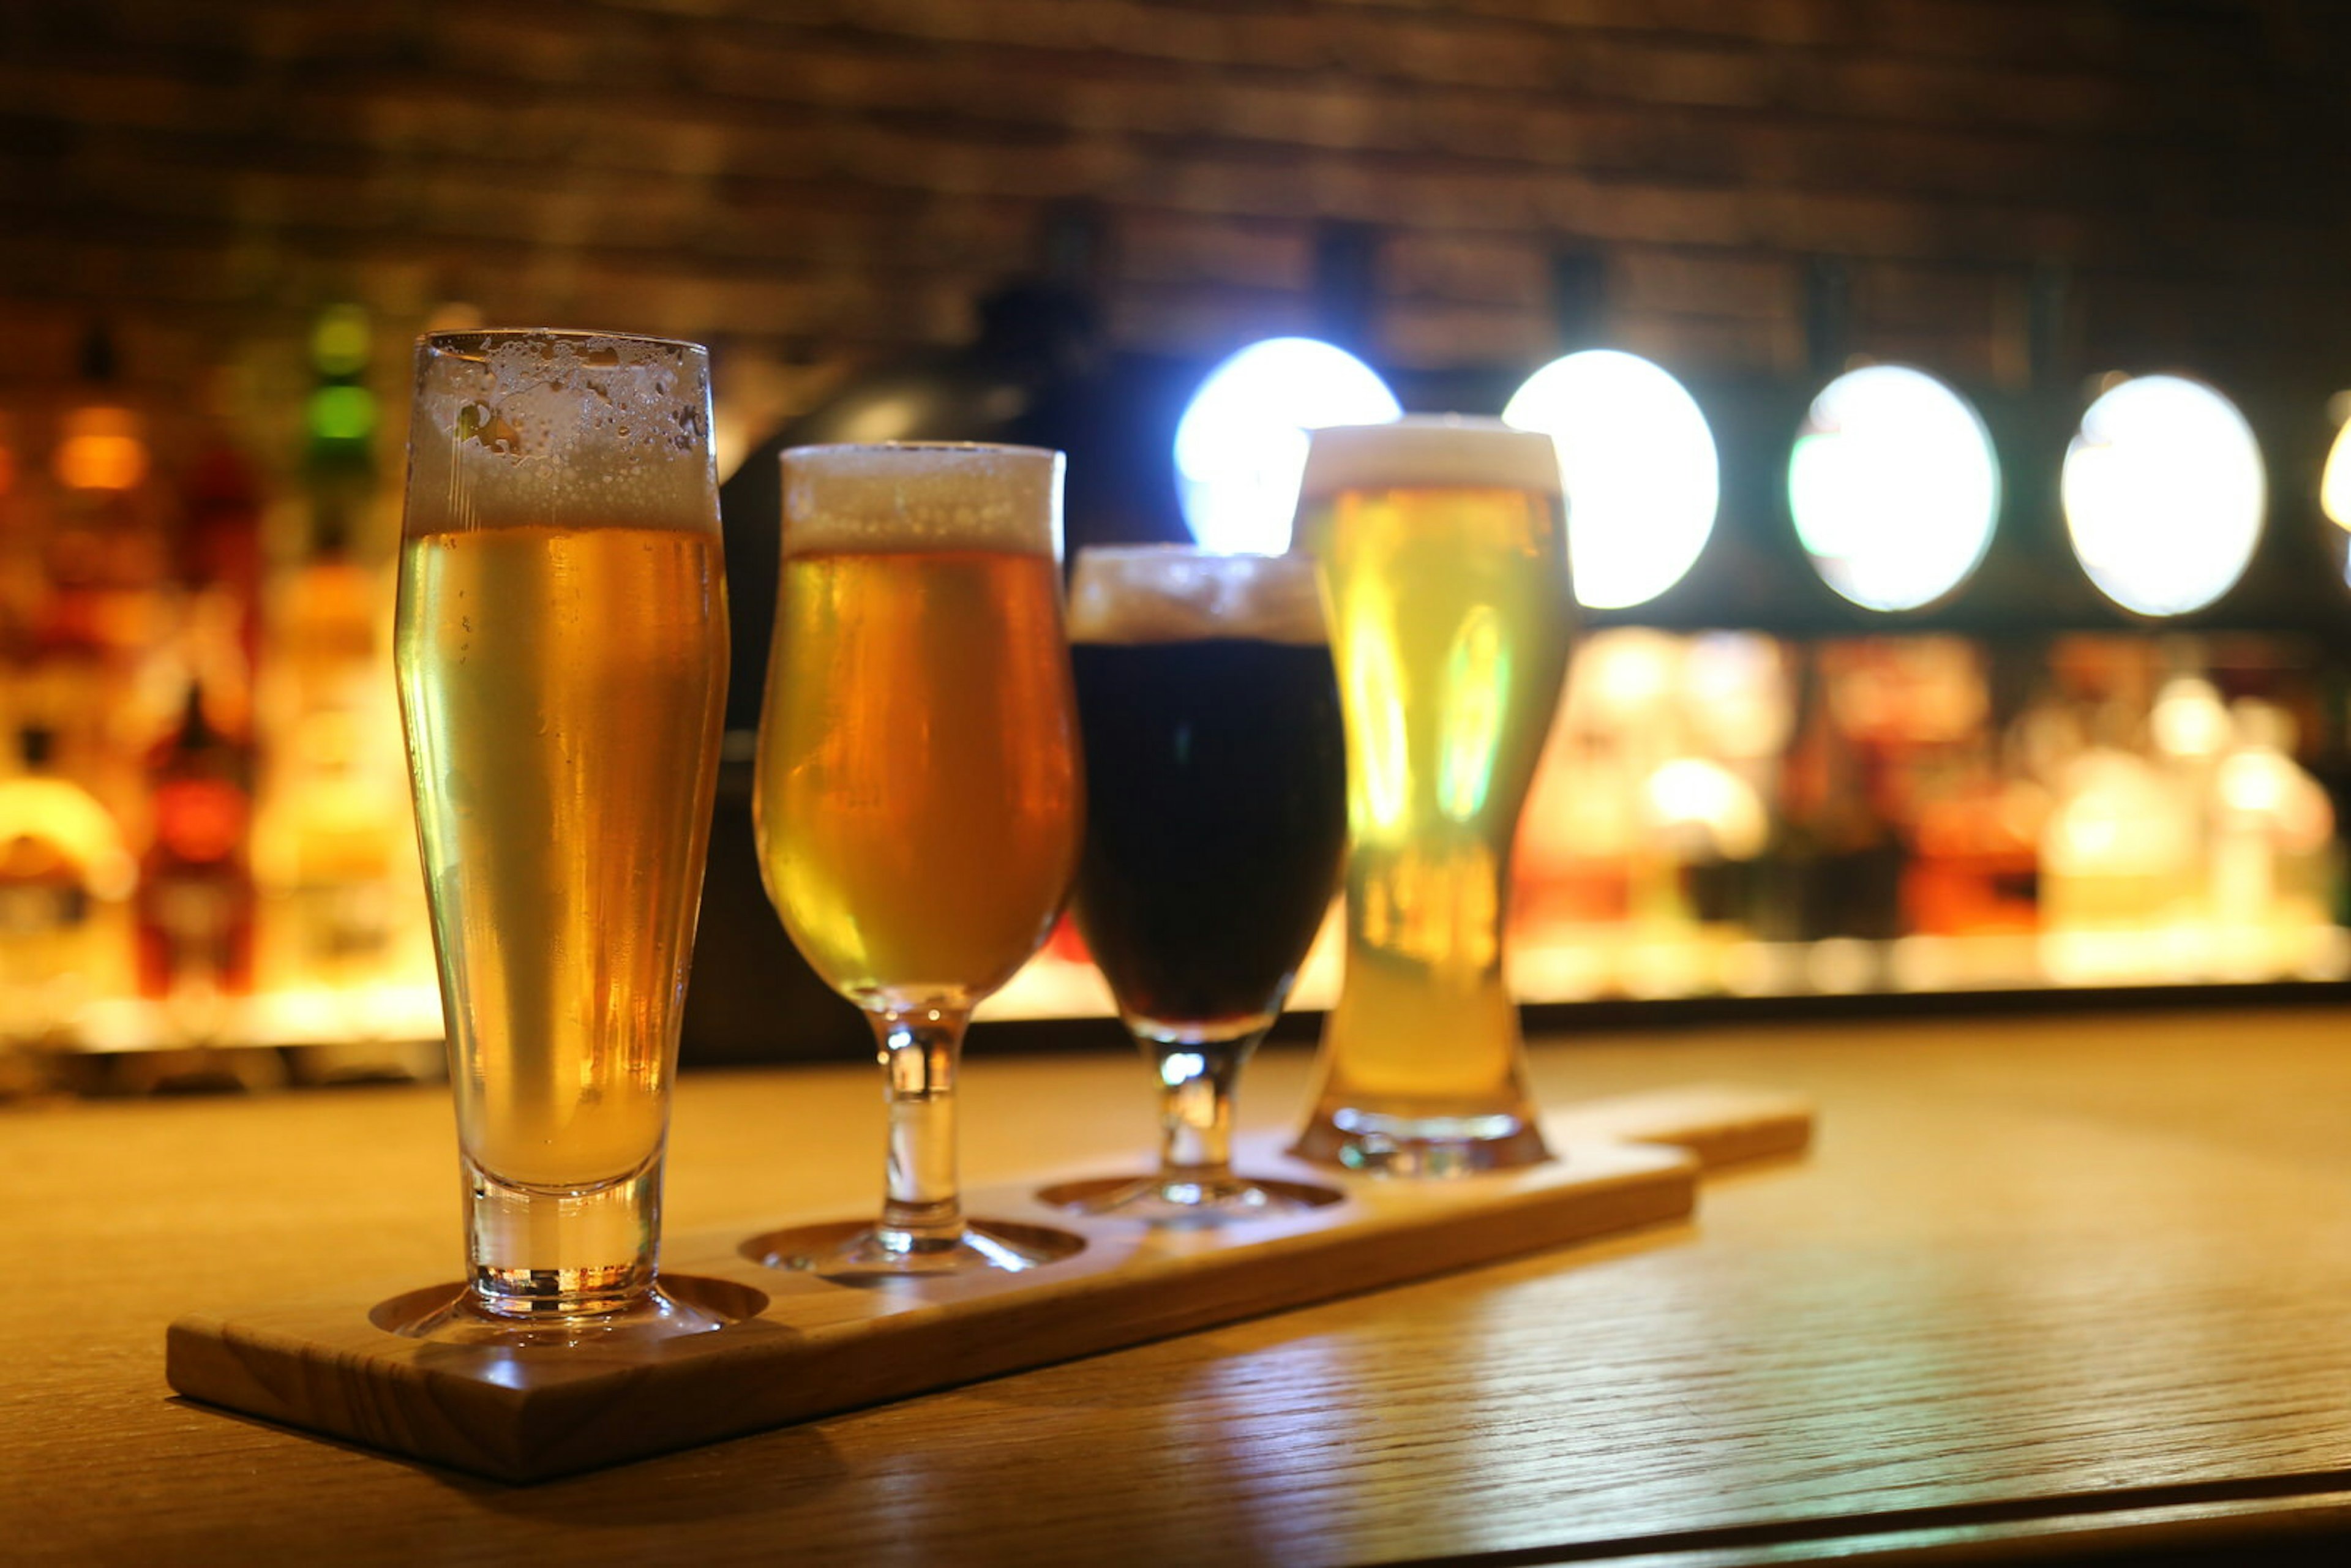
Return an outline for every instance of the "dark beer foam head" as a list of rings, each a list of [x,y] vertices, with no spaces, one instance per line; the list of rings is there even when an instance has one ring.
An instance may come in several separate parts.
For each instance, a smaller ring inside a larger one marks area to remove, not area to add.
[[[1343,491],[1427,488],[1505,488],[1560,496],[1562,488],[1556,447],[1551,435],[1511,427],[1496,419],[1448,414],[1409,416],[1380,424],[1333,426],[1312,430],[1301,488],[1301,498],[1325,497]]]
[[[1072,643],[1139,644],[1229,637],[1312,645],[1326,641],[1312,559],[1304,555],[1266,556],[1220,554],[1183,546],[1092,547],[1080,551],[1070,592],[1069,633]]]
[[[1042,448],[975,444],[908,442],[797,447],[781,454],[784,497],[783,551],[788,555],[819,552],[899,552],[969,549],[1060,557],[1062,454]]]
[[[612,334],[529,328],[436,334],[420,340],[409,482],[411,527],[466,528],[624,519],[636,526],[716,528],[716,477],[709,437],[709,386],[705,351],[695,344]]]

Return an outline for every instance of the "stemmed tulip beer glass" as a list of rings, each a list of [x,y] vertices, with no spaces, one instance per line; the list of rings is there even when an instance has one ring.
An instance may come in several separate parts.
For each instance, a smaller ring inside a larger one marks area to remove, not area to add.
[[[1243,1062],[1276,1019],[1334,895],[1345,834],[1344,751],[1338,693],[1311,559],[1222,554],[1179,547],[1095,548],[1080,552],[1071,588],[1071,633],[1091,795],[1076,900],[1080,927],[1159,1084],[1162,1151],[1158,1171],[1138,1178],[1067,1183],[1040,1196],[1065,1207],[1171,1224],[1209,1224],[1311,1207],[1337,1197],[1330,1189],[1238,1174],[1230,1159],[1233,1089]]]
[[[950,444],[884,444],[792,449],[783,455],[782,570],[758,754],[754,819],[767,886],[792,940],[822,978],[865,1011],[877,1037],[889,1115],[885,1197],[879,1221],[845,1238],[804,1233],[777,1240],[767,1260],[850,1281],[1031,1267],[1077,1250],[1078,1239],[1049,1228],[966,1221],[958,1192],[954,1090],[963,1034],[972,1006],[1005,983],[1042,943],[1067,894],[1078,851],[1082,794],[1059,564],[1061,455],[1039,449]]]
[[[728,658],[705,352],[687,342],[530,329],[434,335],[419,342],[394,656],[444,1002],[467,1202],[468,1281],[456,1301],[402,1332],[464,1342],[535,1343],[627,1331],[659,1335],[719,1327],[719,1320],[656,1286],[660,1197],[673,1073],[713,799]]]

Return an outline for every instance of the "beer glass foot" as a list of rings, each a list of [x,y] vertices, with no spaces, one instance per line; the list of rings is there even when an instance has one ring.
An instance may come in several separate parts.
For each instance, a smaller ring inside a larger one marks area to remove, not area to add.
[[[1412,1178],[1446,1178],[1535,1165],[1552,1159],[1532,1119],[1510,1113],[1462,1116],[1407,1116],[1343,1107],[1314,1115],[1290,1153],[1309,1162],[1367,1175]]]
[[[779,1232],[755,1239],[741,1249],[748,1256],[770,1267],[805,1272],[842,1284],[863,1284],[976,1274],[1024,1272],[1073,1257],[1086,1246],[1083,1238],[1054,1228],[1002,1221],[967,1222],[955,1233],[929,1238],[877,1227],[825,1226]]]
[[[400,1335],[442,1343],[524,1348],[590,1344],[621,1344],[676,1338],[721,1330],[736,1318],[680,1298],[653,1284],[638,1295],[591,1310],[551,1310],[544,1301],[529,1303],[520,1312],[505,1310],[475,1288],[466,1288],[435,1312],[392,1329]]]
[[[1135,1178],[1100,1178],[1059,1184],[1039,1191],[1038,1201],[1072,1213],[1137,1220],[1157,1228],[1208,1227],[1307,1213],[1341,1201],[1344,1195],[1331,1187],[1228,1174],[1217,1176],[1161,1173]]]

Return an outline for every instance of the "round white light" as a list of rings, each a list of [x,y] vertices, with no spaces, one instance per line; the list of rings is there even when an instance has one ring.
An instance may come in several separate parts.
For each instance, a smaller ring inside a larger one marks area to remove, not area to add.
[[[2340,528],[2351,531],[2351,420],[2346,420],[2331,446],[2324,467],[2321,486],[2321,504],[2324,514]]]
[[[2232,403],[2209,386],[2179,377],[2158,375],[2125,381],[2098,398],[2087,411],[2064,458],[2060,495],[2075,554],[2096,587],[2116,604],[2157,617],[2189,612],[2211,603],[2233,586],[2250,562],[2262,526],[2267,486],[2253,431]]]
[[[1262,340],[1237,352],[1214,370],[1194,395],[1176,428],[1174,453],[1181,509],[1194,538],[1206,548],[1232,552],[1280,553],[1288,548],[1311,429],[1335,424],[1375,423],[1399,417],[1402,407],[1380,377],[1359,359],[1331,344],[1301,337]]]
[[[1889,612],[1918,608],[1951,591],[1977,567],[1988,547],[2000,507],[2000,467],[1988,433],[1974,409],[1953,390],[1921,371],[1878,364],[1836,377],[1817,395],[1797,435],[1788,471],[1791,511],[1800,538],[1823,580],[1842,596],[1866,608]]]
[[[1593,350],[1564,356],[1535,372],[1513,396],[1501,416],[1513,425],[1551,434],[1557,447],[1567,499],[1572,570],[1576,598],[1588,608],[1612,609],[1641,604],[1667,591],[1688,571],[1710,535],[1719,506],[1719,458],[1710,429],[1694,399],[1673,376],[1647,360],[1617,350]]]

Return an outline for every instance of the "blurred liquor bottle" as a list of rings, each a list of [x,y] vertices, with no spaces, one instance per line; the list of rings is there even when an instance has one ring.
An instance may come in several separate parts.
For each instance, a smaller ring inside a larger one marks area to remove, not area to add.
[[[179,724],[149,753],[152,830],[135,894],[137,981],[140,995],[167,1004],[166,1013],[183,1032],[201,1037],[213,1032],[220,999],[244,996],[252,988],[256,894],[249,860],[251,747],[243,739],[225,732],[207,711],[204,686],[192,680]]]
[[[2215,936],[2215,960],[2222,977],[2264,977],[2304,972],[2325,963],[2339,867],[2334,807],[2320,781],[2294,758],[2296,737],[2293,716],[2279,705],[2248,698],[2237,701],[2229,711],[2231,745],[2213,771],[2209,810],[2207,899]]]
[[[225,419],[216,415],[202,422],[200,442],[182,477],[172,552],[179,656],[205,688],[213,715],[235,728],[251,729],[253,692],[263,660],[263,547],[264,486],[259,472]]]
[[[385,589],[381,576],[351,559],[333,514],[319,513],[318,540],[308,556],[280,580],[273,609],[275,658],[268,692],[273,735],[265,817],[256,835],[256,859],[277,925],[270,944],[273,977],[280,985],[351,988],[379,979],[396,933],[394,872],[403,865],[407,817],[398,768],[396,715],[392,709],[392,680],[382,657]]]
[[[1815,644],[1801,651],[1792,737],[1783,761],[1771,835],[1759,872],[1758,933],[1769,939],[1811,941],[1842,937],[1883,941],[1901,935],[1899,895],[1906,850],[1896,829],[1880,755],[1857,746],[1838,701],[1840,676],[1847,673],[1833,644]]]
[[[136,881],[136,867],[116,819],[89,790],[52,771],[53,734],[45,727],[27,724],[16,734],[16,772],[0,780],[0,1047],[70,1045],[83,1005],[119,988],[123,977],[123,908]]]
[[[134,806],[138,796],[137,757],[156,715],[141,700],[143,681],[168,643],[162,599],[169,499],[158,480],[147,413],[129,398],[120,382],[112,337],[103,326],[92,328],[82,345],[80,382],[58,421],[44,516],[38,520],[39,598],[26,653],[19,710],[36,712],[55,727],[60,762],[120,813]]]
[[[376,454],[378,407],[363,379],[371,357],[372,328],[365,310],[347,304],[322,312],[310,337],[315,385],[307,407],[300,509],[305,524],[299,555],[275,577],[268,621],[273,661],[265,689],[266,719],[272,740],[255,853],[271,918],[266,966],[273,987],[354,990],[382,980],[404,927],[423,928],[421,898],[403,904],[402,871],[415,880],[393,685],[387,663],[391,589],[370,526],[382,490]]]

